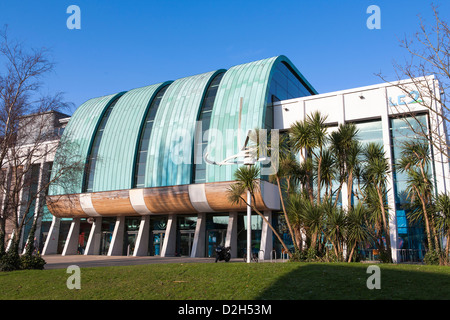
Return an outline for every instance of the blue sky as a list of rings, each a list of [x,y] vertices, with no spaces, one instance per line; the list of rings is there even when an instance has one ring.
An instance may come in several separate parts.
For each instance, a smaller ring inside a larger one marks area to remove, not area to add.
[[[370,0],[263,1],[211,0],[182,1],[56,0],[23,0],[19,1],[3,0],[0,4],[0,25],[8,24],[10,37],[20,40],[30,47],[50,47],[56,66],[54,72],[45,79],[44,92],[64,91],[66,99],[76,106],[91,98],[223,68],[227,69],[235,65],[283,54],[289,58],[316,89],[320,93],[374,84],[382,82],[374,73],[380,72],[393,78],[393,60],[402,61],[406,55],[404,49],[399,48],[399,38],[412,36],[419,28],[418,13],[431,24],[432,20],[431,2],[423,0],[398,0],[394,1]],[[78,5],[81,10],[81,30],[69,30],[65,23],[70,15],[65,11],[69,5]],[[369,5],[377,5],[381,10],[381,29],[368,30],[366,22],[370,15],[365,12]],[[441,18],[449,22],[450,1],[442,0],[433,2],[440,6]]]

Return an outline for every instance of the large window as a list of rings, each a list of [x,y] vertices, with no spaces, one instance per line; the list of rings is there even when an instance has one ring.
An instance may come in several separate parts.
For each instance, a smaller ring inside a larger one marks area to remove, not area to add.
[[[418,223],[412,223],[408,217],[410,199],[407,194],[407,173],[396,171],[394,166],[393,175],[396,205],[397,229],[399,237],[398,242],[398,249],[402,249],[401,254],[405,252],[409,255],[414,255],[408,259],[419,259],[423,258],[423,251],[425,247],[426,236],[422,225]],[[390,119],[390,126],[392,142],[392,151],[394,164],[400,159],[403,148],[403,143],[406,141],[425,139],[422,135],[416,132],[428,131],[427,115],[418,115],[414,117],[395,118]]]
[[[370,143],[376,143],[383,146],[383,140],[382,125],[381,120],[370,120],[372,121],[367,121],[359,123],[354,123],[358,131],[357,138],[363,146]]]
[[[84,179],[83,184],[83,189],[82,187],[83,192],[93,192],[93,186],[95,171],[96,161],[97,163],[98,152],[103,133],[105,127],[109,117],[115,105],[120,97],[119,95],[114,101],[110,103],[103,115],[100,123],[95,134],[94,141],[91,147],[88,158],[87,167],[85,171]]]
[[[211,116],[214,104],[215,99],[219,85],[224,73],[220,73],[212,80],[210,85],[208,88],[203,101],[198,119],[198,120],[201,125],[201,129],[198,133],[195,145],[194,155],[195,159],[194,164],[194,175],[193,179],[194,183],[202,183],[206,182],[206,163],[204,162],[203,155],[208,142],[207,140],[204,140],[205,134],[210,127]]]
[[[137,188],[141,188],[145,187],[145,173],[146,169],[147,157],[149,146],[150,139],[157,111],[164,94],[168,87],[166,86],[159,90],[159,91],[154,99],[153,99],[145,117],[145,122],[139,140],[139,147],[138,147],[136,160],[135,166],[133,187]]]
[[[269,130],[274,127],[273,120],[273,102],[295,98],[311,95],[311,94],[298,76],[284,63],[279,63],[273,72],[273,74],[269,89],[268,101],[266,103],[267,108],[266,112],[265,123],[265,128]]]

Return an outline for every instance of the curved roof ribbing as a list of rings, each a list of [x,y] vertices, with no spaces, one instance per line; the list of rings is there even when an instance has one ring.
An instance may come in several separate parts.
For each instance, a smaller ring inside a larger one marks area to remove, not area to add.
[[[92,141],[103,114],[111,102],[124,93],[122,92],[88,100],[84,103],[75,111],[65,129],[61,141],[60,146],[55,155],[55,159],[52,170],[52,180],[59,171],[72,166],[77,167],[84,167],[88,158]],[[82,192],[83,176],[84,172],[75,169],[68,173],[72,176],[59,179],[58,183],[49,185],[49,195],[80,193]]]
[[[195,130],[196,121],[200,110],[202,100],[209,84],[216,74],[225,70],[217,70],[217,71],[205,73],[199,75],[178,79],[171,84],[164,95],[155,118],[153,130],[150,140],[150,147],[148,153],[146,177],[146,186],[151,187],[190,184],[192,179],[192,166],[193,138]]]
[[[196,124],[204,96],[213,78],[221,72],[225,72],[217,91],[211,116],[210,129],[214,132],[221,132],[224,142],[220,147],[210,131],[208,151],[212,160],[221,161],[226,156],[237,152],[237,135],[240,97],[243,97],[242,124],[241,140],[245,140],[246,131],[256,128],[264,128],[265,115],[272,74],[278,63],[285,63],[294,71],[311,93],[317,93],[284,55],[232,67],[227,71],[223,69],[132,90],[126,93],[115,94],[89,100],[78,108],[71,118],[63,134],[62,141],[69,141],[74,144],[73,153],[78,161],[85,163],[98,125],[106,108],[118,95],[122,95],[112,111],[102,135],[96,166],[93,191],[107,191],[129,189],[133,187],[133,173],[140,134],[148,107],[160,89],[170,83],[162,98],[155,117],[149,143],[145,179],[145,187],[156,187],[191,184],[193,172],[192,157]],[[207,165],[206,182],[232,181],[236,166],[217,166]],[[77,173],[71,184],[69,189],[56,185],[51,186],[49,195],[76,193],[82,193],[83,173]],[[55,157],[54,169],[61,167],[62,153],[67,151],[63,142]],[[233,146],[229,154],[225,154],[222,148]]]
[[[219,86],[215,101],[211,120],[208,150],[210,159],[218,162],[238,152],[237,135],[239,114],[240,98],[243,97],[243,103],[241,121],[241,144],[243,144],[248,130],[252,130],[256,128],[264,128],[265,115],[269,90],[273,71],[278,63],[285,63],[292,69],[312,93],[317,93],[287,57],[283,56],[278,56],[262,60],[235,66],[229,69],[225,74]],[[234,180],[233,175],[238,165],[219,166],[206,164],[206,172],[207,182],[229,181]],[[220,131],[223,141],[214,140],[213,135]]]
[[[112,112],[105,127],[98,153],[99,161],[97,162],[94,180],[93,191],[106,191],[132,188],[133,178],[133,173],[136,150],[138,146],[140,132],[142,128],[145,115],[152,100],[156,95],[159,89],[171,82],[166,82],[158,84],[130,90],[119,99]]]

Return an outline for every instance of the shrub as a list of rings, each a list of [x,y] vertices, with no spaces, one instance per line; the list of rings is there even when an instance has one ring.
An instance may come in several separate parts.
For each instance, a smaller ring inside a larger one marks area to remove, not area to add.
[[[428,265],[439,265],[440,263],[441,257],[441,253],[437,250],[431,250],[426,253],[424,259],[424,263]]]
[[[21,261],[20,257],[17,253],[13,252],[7,252],[1,257],[0,262],[0,271],[13,271],[21,268]]]
[[[21,265],[21,269],[32,269],[43,270],[46,263],[46,262],[43,258],[38,255],[24,255],[20,257]]]

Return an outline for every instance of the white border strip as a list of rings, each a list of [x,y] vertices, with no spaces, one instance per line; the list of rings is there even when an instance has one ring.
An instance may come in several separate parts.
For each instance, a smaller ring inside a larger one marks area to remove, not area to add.
[[[129,192],[129,196],[130,202],[134,210],[138,213],[142,215],[148,215],[153,213],[147,208],[147,207],[145,203],[143,191],[145,190],[143,189],[130,189]]]
[[[88,215],[94,217],[100,217],[101,215],[97,212],[93,206],[92,202],[91,195],[90,193],[84,193],[79,195],[79,199],[82,210]]]

